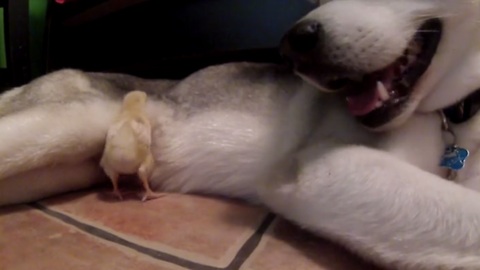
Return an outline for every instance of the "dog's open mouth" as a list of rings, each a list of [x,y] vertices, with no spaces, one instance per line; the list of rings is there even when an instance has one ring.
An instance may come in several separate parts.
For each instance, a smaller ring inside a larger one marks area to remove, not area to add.
[[[441,20],[436,19],[432,19],[425,22],[418,30],[410,42],[403,55],[387,67],[379,71],[364,75],[360,81],[342,81],[342,85],[347,85],[345,92],[348,107],[351,113],[356,117],[365,125],[372,128],[381,126],[400,114],[405,106],[414,90],[415,86],[418,81],[428,68],[435,54],[441,38],[442,28]]]

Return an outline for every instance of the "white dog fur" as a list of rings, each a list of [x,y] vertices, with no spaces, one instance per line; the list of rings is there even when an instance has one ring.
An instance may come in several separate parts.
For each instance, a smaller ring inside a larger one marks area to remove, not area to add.
[[[98,165],[107,129],[119,107],[121,97],[126,91],[140,89],[150,93],[148,112],[154,126],[153,149],[157,164],[152,183],[158,189],[175,192],[197,192],[243,198],[264,204],[274,211],[315,233],[340,243],[357,254],[384,266],[402,269],[480,269],[480,176],[479,155],[480,131],[480,114],[461,125],[453,126],[458,137],[458,144],[469,149],[471,153],[466,169],[460,172],[456,182],[445,181],[445,171],[438,166],[444,147],[438,110],[453,104],[480,87],[480,1],[465,0],[327,0],[305,17],[321,22],[329,36],[326,43],[341,56],[340,61],[367,71],[374,71],[389,64],[401,54],[421,23],[428,18],[441,18],[445,31],[431,66],[416,85],[407,109],[375,132],[363,128],[348,112],[341,97],[324,94],[276,66],[244,63],[222,65],[204,69],[179,82],[150,81],[119,74],[91,74],[73,70],[63,70],[50,74],[3,94],[0,99],[0,199],[2,205],[27,202],[68,191],[84,188],[105,180]]]

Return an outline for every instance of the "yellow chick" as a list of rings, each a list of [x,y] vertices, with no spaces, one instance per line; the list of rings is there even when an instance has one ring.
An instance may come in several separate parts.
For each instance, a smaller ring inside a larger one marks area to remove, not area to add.
[[[151,150],[151,126],[145,111],[147,96],[145,92],[139,91],[131,91],[124,98],[121,110],[116,120],[109,129],[106,138],[106,142],[102,158],[100,164],[103,169],[112,182],[113,186],[113,192],[121,199],[123,199],[118,187],[118,181],[119,175],[126,174],[137,174],[141,181],[146,192],[141,201],[158,198],[166,194],[153,192],[150,187],[149,182],[154,166],[154,159]]]

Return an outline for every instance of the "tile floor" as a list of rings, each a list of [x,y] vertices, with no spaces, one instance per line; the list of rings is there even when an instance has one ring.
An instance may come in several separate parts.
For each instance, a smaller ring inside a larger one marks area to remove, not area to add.
[[[100,269],[131,270],[158,269],[231,270],[235,269],[248,270],[345,270],[378,269],[361,261],[335,245],[314,236],[258,207],[250,206],[237,201],[199,196],[174,194],[143,203],[133,195],[120,203],[112,197],[108,190],[102,189],[69,194],[31,204],[0,209],[0,269],[9,270],[69,270]]]

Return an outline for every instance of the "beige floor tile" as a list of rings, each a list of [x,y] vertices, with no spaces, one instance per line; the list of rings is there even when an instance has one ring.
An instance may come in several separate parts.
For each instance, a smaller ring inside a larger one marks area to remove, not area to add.
[[[174,270],[185,269],[168,263],[153,259],[129,249],[100,240],[65,224],[49,217],[38,211],[27,207],[14,207],[0,210],[0,269],[11,270],[84,270],[88,269],[143,270],[157,269],[162,270]]]
[[[79,193],[55,198],[44,202],[49,208],[75,218],[80,221],[97,227],[137,244],[184,258],[194,262],[217,267],[225,267],[231,262],[240,248],[254,232],[263,220],[266,214],[264,210],[236,202],[198,196],[173,194],[159,199],[146,202],[141,202],[135,197],[121,201],[109,199],[109,190],[102,190],[97,192]]]
[[[329,242],[320,239],[308,233],[289,223],[282,220],[273,223],[270,229],[264,236],[258,247],[247,261],[241,268],[243,270],[290,270],[294,269],[309,270],[363,270],[378,269],[364,263],[344,250]]]

